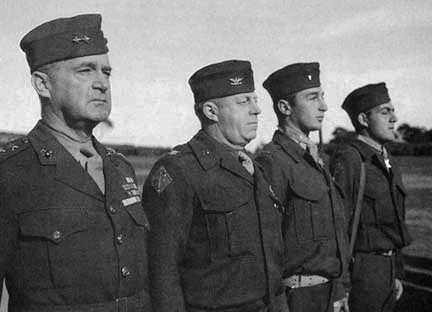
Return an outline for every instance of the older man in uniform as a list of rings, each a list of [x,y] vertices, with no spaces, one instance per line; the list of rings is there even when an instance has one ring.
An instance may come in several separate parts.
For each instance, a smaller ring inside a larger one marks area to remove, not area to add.
[[[149,243],[150,274],[153,308],[159,312],[230,312],[287,311],[281,284],[282,248],[280,227],[282,208],[259,169],[251,160],[244,148],[256,135],[259,109],[255,92],[251,64],[247,61],[232,60],[210,65],[198,70],[189,80],[195,99],[195,110],[203,128],[187,143],[176,147],[173,151],[155,164],[144,186],[143,195],[143,204],[148,215],[152,226]]]
[[[308,137],[311,131],[319,130],[328,107],[325,103],[319,77],[319,63],[296,63],[285,67],[271,74],[262,84],[272,97],[274,109],[278,119],[278,129],[274,134],[272,141],[266,145],[256,159],[263,167],[267,176],[286,209],[283,229],[286,255],[284,282],[288,289],[287,294],[290,311],[299,312],[340,311],[343,306],[346,312],[346,286],[343,279],[347,269],[347,248],[344,216],[341,198],[318,152],[317,147]]]
[[[92,130],[98,123],[107,119],[111,109],[110,80],[111,69],[107,54],[107,42],[101,30],[101,15],[92,14],[58,19],[42,24],[31,31],[21,40],[21,47],[26,54],[30,67],[32,84],[40,99],[42,118],[28,135],[0,148],[0,280],[5,279],[9,294],[9,311],[69,312],[80,311],[150,311],[151,307],[148,290],[146,242],[149,226],[136,186],[134,170],[122,155],[105,148],[92,135]]]
[[[347,215],[352,222],[355,209],[359,194],[360,176],[362,162],[365,174],[365,184],[362,199],[357,234],[355,240],[352,273],[352,289],[350,295],[350,303],[351,311],[393,311],[395,303],[402,293],[402,286],[400,279],[403,275],[403,266],[401,248],[409,244],[410,238],[404,221],[405,217],[405,199],[406,193],[396,161],[387,151],[384,144],[395,139],[394,129],[397,119],[385,83],[377,83],[364,86],[353,91],[344,101],[342,107],[348,114],[357,132],[357,138],[348,144],[340,147],[332,159],[332,169],[335,179],[343,188],[346,198]]]

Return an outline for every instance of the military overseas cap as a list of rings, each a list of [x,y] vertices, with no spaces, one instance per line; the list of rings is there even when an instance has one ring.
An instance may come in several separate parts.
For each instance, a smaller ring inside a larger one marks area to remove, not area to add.
[[[319,74],[320,74],[318,62],[314,62],[310,63],[297,63],[289,65],[278,70],[273,73],[264,81],[263,86],[269,93],[275,102],[281,99],[283,99],[300,91],[321,86]]]
[[[32,72],[41,66],[55,62],[89,55],[104,54],[108,52],[107,43],[107,39],[105,38],[101,29],[101,15],[97,14],[85,14],[67,18],[61,18],[50,21],[40,25],[32,30],[23,37],[20,43],[21,49],[25,52],[29,66]]]
[[[202,68],[194,73],[189,80],[189,83],[195,98],[195,102],[198,103],[211,99],[224,97],[237,94],[252,92],[255,90],[252,70],[250,61],[232,60],[209,65]]]
[[[369,84],[355,90],[350,93],[343,102],[342,107],[351,117],[356,117],[359,113],[368,111],[370,109],[379,105],[390,102],[390,99],[386,85],[384,82],[374,84]]]

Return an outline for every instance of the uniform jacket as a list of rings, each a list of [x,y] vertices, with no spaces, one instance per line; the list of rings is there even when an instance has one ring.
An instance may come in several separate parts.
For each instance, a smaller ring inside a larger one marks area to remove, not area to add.
[[[131,185],[135,180],[134,170],[123,156],[105,148],[95,140],[95,148],[103,159],[106,195],[102,194],[94,181],[80,165],[47,130],[46,126],[39,122],[27,136],[3,146],[0,151],[0,282],[5,278],[9,294],[9,311],[90,311],[90,305],[96,305],[101,309],[92,311],[110,311],[116,298],[140,295],[129,302],[140,301],[140,308],[146,307],[146,311],[150,310],[147,269],[146,242],[149,226],[146,216],[139,201],[131,204],[130,196],[125,189],[125,185]],[[138,307],[130,304],[127,311],[137,311]]]
[[[276,193],[286,208],[283,227],[286,259],[284,276],[288,277],[295,274],[304,275],[321,275],[334,281],[335,300],[345,297],[347,262],[347,246],[346,227],[342,200],[327,170],[318,166],[309,154],[290,138],[278,130],[274,135],[272,141],[258,154],[256,161],[261,164]]]
[[[267,304],[272,305],[274,295],[282,293],[281,283],[282,271],[282,241],[280,229],[281,213],[277,200],[257,167],[253,178],[231,152],[201,130],[186,144],[176,147],[173,152],[159,160],[153,168],[143,188],[143,204],[148,215],[152,228],[149,241],[150,247],[149,259],[152,297],[154,310],[159,312],[208,311],[255,311]]]
[[[384,251],[401,248],[409,244],[411,239],[404,222],[405,218],[405,203],[406,191],[402,182],[401,175],[395,159],[389,154],[390,163],[392,167],[389,173],[386,168],[383,157],[380,153],[362,141],[355,140],[351,143],[340,147],[332,158],[331,169],[336,181],[342,186],[346,198],[347,216],[351,221],[357,199],[360,176],[360,162],[365,161],[366,179],[362,210],[356,242],[354,250],[363,252]],[[401,262],[401,255],[399,252],[399,266],[397,275],[401,276],[403,269]]]

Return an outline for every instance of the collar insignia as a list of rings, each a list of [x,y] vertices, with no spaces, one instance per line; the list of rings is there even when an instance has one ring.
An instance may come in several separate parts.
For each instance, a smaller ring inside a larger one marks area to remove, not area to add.
[[[237,77],[233,78],[229,78],[230,84],[234,86],[242,85],[243,81],[242,83],[243,78]]]

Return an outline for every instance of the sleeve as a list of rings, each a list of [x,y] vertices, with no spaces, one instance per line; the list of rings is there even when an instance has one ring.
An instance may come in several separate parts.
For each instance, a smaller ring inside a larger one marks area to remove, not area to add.
[[[351,228],[352,220],[358,195],[358,191],[360,176],[360,170],[361,158],[357,151],[348,147],[338,149],[331,159],[330,169],[336,185],[341,188],[343,195],[343,201],[345,212],[347,231],[347,248],[349,248],[349,239],[351,235]],[[349,270],[351,259],[346,258],[346,268],[341,277],[335,281],[334,290],[335,290],[334,294],[335,301],[339,300],[345,297],[346,293],[350,291],[351,285]],[[349,257],[348,252],[347,255]]]
[[[346,276],[349,274],[343,274],[342,276],[332,281],[333,285],[332,286],[332,300],[333,302],[338,301],[346,297],[346,296],[349,291],[349,286],[347,285]]]
[[[155,165],[145,183],[143,189],[142,204],[149,218],[151,229],[149,237],[149,273],[153,310],[160,312],[185,312],[186,308],[180,279],[179,266],[182,261],[192,217],[194,194],[180,170],[171,164],[162,162]]]
[[[349,233],[351,230],[351,224],[357,199],[360,176],[360,170],[361,158],[357,151],[356,151],[351,148],[339,148],[331,159],[330,166],[330,170],[335,182],[341,189],[343,193],[344,199],[345,215],[347,222]]]
[[[17,244],[17,231],[18,225],[14,211],[5,206],[4,202],[4,193],[0,195],[0,299],[1,299],[3,288],[3,282],[6,277],[11,263],[13,259]]]

